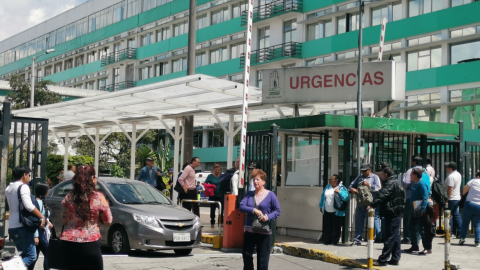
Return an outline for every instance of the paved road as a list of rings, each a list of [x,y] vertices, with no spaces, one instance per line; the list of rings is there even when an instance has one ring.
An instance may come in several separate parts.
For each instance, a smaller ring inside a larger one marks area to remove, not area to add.
[[[230,253],[223,253],[207,248],[201,248],[194,251],[191,256],[181,257],[176,257],[174,253],[169,251],[161,252],[136,251],[128,256],[122,255],[104,255],[104,270],[151,270],[155,269],[162,270],[213,270],[217,269],[238,270],[243,270],[243,263],[241,254]],[[345,267],[314,260],[310,260],[286,255],[272,255],[270,261],[269,269],[282,270],[294,270],[317,269],[327,270],[350,269]],[[43,270],[43,257],[40,257],[36,265],[35,270]]]

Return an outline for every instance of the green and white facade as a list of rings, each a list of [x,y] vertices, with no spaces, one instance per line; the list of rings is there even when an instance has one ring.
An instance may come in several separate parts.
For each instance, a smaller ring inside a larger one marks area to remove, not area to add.
[[[186,76],[186,62],[189,0],[91,0],[12,37],[0,42],[0,81],[17,74],[30,78],[31,57],[41,55],[46,49],[55,48],[55,52],[38,58],[34,75],[55,81],[59,86],[108,91],[115,91]],[[406,101],[389,111],[393,118],[443,122],[465,121],[466,140],[475,140],[480,134],[480,61],[457,62],[480,57],[480,3],[472,0],[385,0],[366,4],[364,16],[363,61],[374,61],[377,57],[381,18],[388,18],[383,58],[407,63]],[[261,70],[282,67],[297,67],[357,61],[358,17],[358,1],[328,0],[255,0],[252,50],[251,84],[261,87],[262,81]],[[242,20],[242,13],[245,9],[245,0],[197,0],[197,43],[196,72],[243,83],[242,55],[245,45],[246,28]],[[203,169],[207,169],[216,161],[226,166],[226,140],[220,127],[203,127],[195,130],[195,155],[207,162]],[[354,113],[354,109],[333,107],[313,110],[308,114],[330,113],[345,114]],[[373,112],[373,103],[365,102],[365,113]],[[284,112],[277,117],[285,117],[290,112]]]

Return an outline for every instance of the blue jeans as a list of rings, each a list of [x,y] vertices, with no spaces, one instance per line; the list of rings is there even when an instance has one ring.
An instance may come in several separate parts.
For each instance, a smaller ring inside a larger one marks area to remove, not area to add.
[[[473,227],[475,231],[475,243],[480,243],[480,205],[472,203],[473,202],[467,201],[466,200],[465,205],[463,212],[463,217],[461,230],[461,234],[460,238],[466,238],[469,226],[470,221],[474,222],[473,223]]]
[[[411,234],[409,225],[412,214],[412,202],[410,198],[408,199],[406,199],[404,210],[403,223],[403,238],[406,239],[410,240],[410,236]]]
[[[39,234],[39,243],[36,248],[36,257],[37,257],[35,261],[32,265],[32,267],[33,269],[38,259],[40,251],[43,253],[44,257],[43,268],[44,270],[48,270],[50,269],[48,266],[48,258],[47,254],[49,242],[45,233],[45,229],[40,229],[38,230]]]
[[[36,255],[36,251],[34,239],[34,234],[29,232],[23,227],[16,228],[10,228],[8,231],[10,239],[12,239],[17,249],[21,254],[23,261],[27,267],[31,265],[35,262],[37,257]]]
[[[363,232],[366,218],[368,218],[368,214],[367,207],[361,207],[357,205],[355,215],[355,233],[354,242],[357,243],[361,242],[363,238],[362,237]],[[380,234],[380,231],[379,222],[380,218],[376,210],[375,215],[374,230],[376,235],[377,233],[380,238],[379,232]]]
[[[456,236],[460,235],[458,233],[462,227],[462,222],[461,217],[459,211],[459,200],[449,200],[448,203],[448,208],[451,212],[452,218],[450,223],[451,229],[451,233]]]
[[[380,224],[381,220],[379,214],[380,207],[378,207],[375,209],[374,222],[374,232],[375,236],[373,237],[381,239],[383,238],[381,234],[381,228]]]

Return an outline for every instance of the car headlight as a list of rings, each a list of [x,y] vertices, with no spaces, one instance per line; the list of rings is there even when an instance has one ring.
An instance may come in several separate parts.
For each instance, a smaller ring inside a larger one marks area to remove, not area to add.
[[[135,214],[133,214],[133,219],[141,224],[157,228],[160,228],[160,225],[156,218],[151,216],[146,216]]]
[[[200,218],[197,216],[195,216],[194,222],[194,226],[197,227],[201,227],[201,225]]]

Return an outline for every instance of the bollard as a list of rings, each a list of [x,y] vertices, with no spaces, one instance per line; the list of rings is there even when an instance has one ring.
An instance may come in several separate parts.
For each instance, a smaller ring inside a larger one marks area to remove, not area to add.
[[[445,266],[444,270],[451,270],[449,254],[450,250],[450,234],[451,236],[450,227],[451,212],[450,210],[446,210],[444,214],[444,218],[445,238]]]
[[[367,245],[368,249],[367,260],[367,265],[368,269],[372,269],[373,267],[373,255],[374,235],[374,221],[375,209],[371,208],[368,211],[368,218]]]

